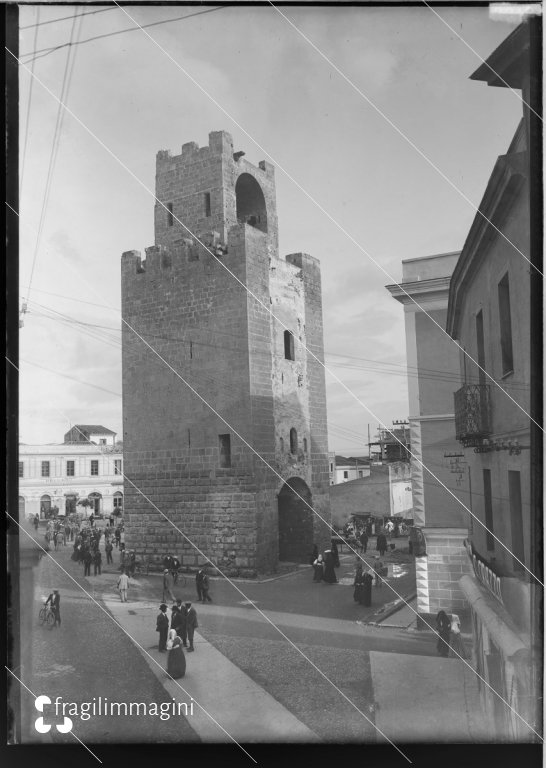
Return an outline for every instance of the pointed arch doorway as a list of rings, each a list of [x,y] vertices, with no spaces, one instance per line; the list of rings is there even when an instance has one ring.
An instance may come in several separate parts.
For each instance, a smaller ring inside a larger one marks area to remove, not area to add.
[[[288,480],[283,486],[278,496],[279,557],[279,561],[307,563],[313,548],[313,526],[312,495],[310,490],[306,483],[299,478],[294,477]]]

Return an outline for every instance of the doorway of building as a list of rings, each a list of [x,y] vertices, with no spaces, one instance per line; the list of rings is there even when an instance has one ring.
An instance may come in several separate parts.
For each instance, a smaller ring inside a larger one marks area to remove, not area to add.
[[[102,497],[100,493],[96,492],[92,492],[94,493],[89,494],[88,498],[91,503],[90,511],[95,517],[101,513],[101,501]]]
[[[43,495],[40,500],[40,518],[44,519],[49,517],[51,513],[51,497],[48,495]]]
[[[68,516],[76,514],[77,496],[78,495],[73,494],[65,496],[65,510],[66,516]]]
[[[278,496],[279,544],[279,560],[291,562],[308,563],[313,547],[313,525],[312,498],[311,492],[306,483],[299,478],[292,478],[284,484]]]

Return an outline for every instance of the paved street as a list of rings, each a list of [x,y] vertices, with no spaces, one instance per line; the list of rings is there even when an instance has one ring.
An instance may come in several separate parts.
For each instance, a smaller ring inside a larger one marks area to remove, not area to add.
[[[62,628],[51,630],[38,626],[34,641],[34,689],[51,697],[62,696],[64,701],[89,701],[102,695],[112,701],[190,701],[192,696],[210,715],[196,707],[194,717],[178,717],[163,721],[153,716],[142,717],[96,718],[75,722],[74,730],[86,742],[130,741],[229,740],[211,718],[215,718],[230,736],[243,741],[268,740],[381,741],[373,725],[378,703],[370,662],[370,653],[379,653],[388,669],[390,656],[397,670],[404,657],[429,659],[427,665],[437,662],[434,636],[426,632],[411,632],[397,626],[375,626],[367,623],[383,605],[395,598],[386,586],[374,590],[374,604],[369,610],[353,602],[354,555],[342,555],[337,585],[314,584],[310,567],[262,583],[235,582],[244,595],[221,579],[210,580],[214,603],[196,606],[199,620],[195,654],[187,655],[187,675],[178,682],[170,681],[164,672],[165,654],[158,654],[155,618],[162,595],[162,577],[156,574],[131,580],[128,605],[121,604],[115,588],[118,577],[118,553],[114,552],[115,564],[104,569],[102,576],[82,577],[82,567],[71,560],[71,545],[51,554],[105,609],[106,613],[80,590],[48,557],[41,561],[33,608],[37,615],[40,597],[56,586],[62,594]],[[195,600],[194,578],[187,577],[185,587],[177,586],[174,592],[183,599]],[[402,568],[395,587],[400,594],[410,591],[412,574]],[[136,647],[125,632],[142,646]]]

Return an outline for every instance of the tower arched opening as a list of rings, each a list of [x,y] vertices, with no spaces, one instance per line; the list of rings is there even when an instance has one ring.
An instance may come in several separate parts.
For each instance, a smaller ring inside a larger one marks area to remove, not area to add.
[[[236,201],[236,213],[238,223],[245,223],[267,233],[267,215],[265,199],[263,192],[259,184],[253,176],[247,173],[243,173],[238,178],[235,185]]]
[[[312,494],[306,483],[299,478],[293,477],[285,483],[278,495],[279,545],[279,560],[284,561],[302,563],[307,563],[313,547],[313,525]]]

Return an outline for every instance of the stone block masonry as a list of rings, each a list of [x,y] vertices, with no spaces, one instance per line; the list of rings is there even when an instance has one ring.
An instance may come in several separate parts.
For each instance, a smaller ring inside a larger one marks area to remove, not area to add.
[[[225,132],[210,133],[208,148],[185,143],[178,157],[162,150],[157,157],[156,195],[164,205],[155,204],[155,245],[146,249],[145,259],[135,250],[122,255],[122,312],[125,323],[122,332],[124,458],[126,474],[153,504],[126,481],[125,488],[126,545],[159,564],[165,553],[177,554],[189,570],[209,559],[234,576],[276,571],[280,559],[307,563],[314,543],[326,549],[331,533],[305,502],[330,523],[324,370],[302,344],[323,360],[320,266],[315,258],[301,253],[279,259],[274,169],[264,161],[256,168],[234,151],[231,137]],[[152,506],[154,504],[205,553],[202,558]],[[221,261],[244,284],[240,285],[222,266]],[[274,321],[267,307],[280,319]]]

